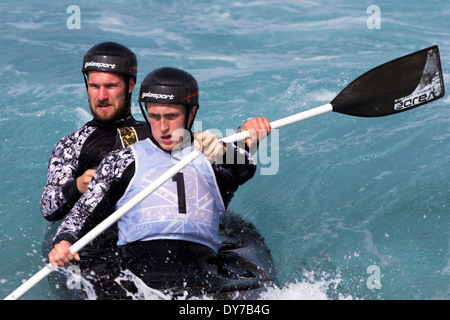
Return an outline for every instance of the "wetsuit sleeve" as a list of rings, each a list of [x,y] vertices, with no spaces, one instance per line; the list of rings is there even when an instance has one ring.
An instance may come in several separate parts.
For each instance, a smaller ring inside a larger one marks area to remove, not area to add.
[[[130,148],[120,149],[112,152],[101,162],[86,191],[72,209],[64,218],[54,238],[54,243],[58,243],[64,239],[72,244],[78,240],[98,224],[115,211],[116,204],[124,193],[135,172],[135,165],[133,153]]]
[[[256,171],[256,164],[250,152],[233,144],[227,144],[226,147],[227,150],[221,161],[217,161],[212,164],[216,178],[225,206],[227,207],[239,186],[243,184],[253,177]]]
[[[88,127],[84,127],[65,137],[55,146],[48,163],[48,167],[47,182],[40,200],[40,206],[42,214],[48,221],[53,221],[63,218],[81,196],[76,186],[75,173],[78,167],[78,160],[81,149],[85,140],[92,132],[96,128]]]

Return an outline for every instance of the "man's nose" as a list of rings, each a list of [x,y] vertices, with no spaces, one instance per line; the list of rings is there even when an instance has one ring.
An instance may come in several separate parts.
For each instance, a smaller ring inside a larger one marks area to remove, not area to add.
[[[167,132],[169,129],[169,121],[167,121],[163,116],[160,121],[160,126],[161,132]]]
[[[102,87],[100,87],[98,94],[98,100],[103,101],[108,99],[108,92],[106,88]]]

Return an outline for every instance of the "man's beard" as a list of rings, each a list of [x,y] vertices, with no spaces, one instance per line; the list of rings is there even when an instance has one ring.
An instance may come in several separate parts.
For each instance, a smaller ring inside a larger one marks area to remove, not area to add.
[[[107,123],[114,122],[117,120],[122,119],[125,115],[129,113],[130,109],[129,105],[126,100],[125,97],[118,99],[118,108],[114,110],[114,113],[105,117],[101,112],[97,112],[97,107],[103,105],[112,105],[111,101],[108,101],[110,100],[100,102],[98,100],[94,102],[95,105],[93,106],[93,102],[89,101],[90,109],[92,114],[96,120],[102,122]]]

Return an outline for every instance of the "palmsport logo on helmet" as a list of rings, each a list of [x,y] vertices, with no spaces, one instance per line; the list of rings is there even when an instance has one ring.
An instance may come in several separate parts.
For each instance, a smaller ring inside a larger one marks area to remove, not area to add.
[[[143,92],[141,96],[141,99],[148,98],[153,98],[157,100],[160,99],[166,99],[173,100],[175,96],[173,95],[162,94],[150,92]]]
[[[116,68],[116,64],[113,64],[105,63],[90,61],[92,62],[87,62],[84,64],[84,68],[87,69],[89,67],[104,68],[108,68],[114,69]]]
[[[83,60],[82,73],[86,74],[90,71],[112,72],[132,77],[137,78],[137,59],[134,53],[128,48],[116,42],[103,42],[92,46],[85,55]]]

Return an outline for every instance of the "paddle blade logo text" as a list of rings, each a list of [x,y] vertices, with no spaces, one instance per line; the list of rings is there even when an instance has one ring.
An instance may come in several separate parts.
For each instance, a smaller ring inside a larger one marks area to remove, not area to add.
[[[438,53],[434,50],[430,50],[428,53],[427,59],[420,82],[414,92],[407,96],[394,100],[394,109],[398,111],[415,107],[436,99],[442,96],[444,92],[444,88]]]

